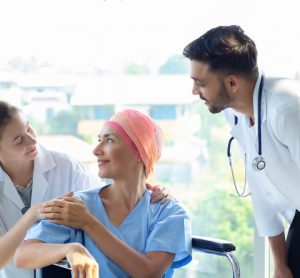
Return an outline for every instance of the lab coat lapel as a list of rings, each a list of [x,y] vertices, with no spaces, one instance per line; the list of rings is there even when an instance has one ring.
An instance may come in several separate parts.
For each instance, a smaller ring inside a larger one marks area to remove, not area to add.
[[[246,152],[246,148],[247,144],[246,143],[244,134],[242,121],[244,121],[245,120],[243,115],[240,115],[238,118],[238,123],[234,126],[233,127],[231,131],[232,136],[237,140],[239,144],[242,148],[244,152]]]
[[[22,209],[24,206],[24,204],[17,191],[14,185],[8,175],[0,168],[0,183],[3,184],[3,194],[19,208]]]
[[[31,203],[32,205],[46,200],[48,199],[44,197],[47,191],[49,185],[50,186],[46,177],[47,172],[56,167],[56,164],[49,152],[43,147],[39,145],[39,154],[37,157],[35,161],[33,177],[33,184],[32,199]]]

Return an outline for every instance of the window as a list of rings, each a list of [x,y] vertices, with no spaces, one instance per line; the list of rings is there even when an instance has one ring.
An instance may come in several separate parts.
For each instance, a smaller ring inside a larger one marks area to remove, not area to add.
[[[250,199],[241,200],[229,196],[234,193],[226,153],[226,146],[230,133],[222,115],[211,115],[206,106],[191,94],[192,84],[189,74],[189,62],[181,56],[183,46],[216,25],[239,24],[256,42],[259,53],[259,63],[265,72],[272,76],[283,75],[300,79],[300,46],[299,27],[294,20],[298,18],[298,9],[293,1],[289,0],[279,3],[267,1],[241,1],[158,0],[147,1],[143,0],[40,1],[34,0],[21,1],[11,0],[0,3],[1,52],[0,57],[0,96],[22,106],[27,113],[40,136],[47,135],[72,134],[81,144],[70,150],[71,155],[77,155],[90,169],[96,170],[94,156],[81,155],[79,150],[94,147],[101,125],[113,112],[126,107],[134,107],[148,113],[156,120],[165,132],[166,140],[161,161],[156,170],[156,182],[169,187],[174,195],[184,203],[191,215],[194,234],[222,238],[232,241],[237,247],[236,255],[241,265],[242,277],[253,277],[255,257],[254,222]],[[195,259],[191,268],[182,270],[176,277],[222,277],[228,271],[224,261],[207,259],[202,256]],[[243,181],[243,160],[238,158],[235,164],[239,183]],[[266,11],[271,11],[266,21]],[[258,277],[265,276],[264,269]],[[52,143],[49,147],[59,147]],[[38,101],[33,99],[37,93]]]

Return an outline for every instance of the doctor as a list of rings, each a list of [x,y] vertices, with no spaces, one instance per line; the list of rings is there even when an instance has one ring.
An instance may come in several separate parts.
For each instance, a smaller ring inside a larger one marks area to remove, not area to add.
[[[87,188],[98,185],[99,180],[90,175],[84,167],[79,162],[64,154],[48,150],[37,143],[36,135],[22,111],[6,102],[0,101],[0,251],[0,278],[10,278],[14,277],[33,278],[33,270],[17,269],[11,260],[4,268],[4,265],[13,255],[27,228],[40,217],[37,204],[62,195],[66,192],[78,191]],[[153,200],[155,202],[161,199],[165,196],[160,189],[156,189]],[[7,244],[9,240],[14,242],[11,244]],[[28,210],[32,205],[32,209]],[[23,218],[22,216],[27,211]]]
[[[91,185],[92,180],[85,169],[80,163],[65,155],[60,153],[50,151],[37,144],[36,138],[35,134],[28,121],[21,111],[16,107],[1,101],[0,104],[0,206],[0,233],[1,239],[0,243],[5,244],[5,238],[15,235],[14,240],[16,246],[10,245],[10,253],[4,246],[0,246],[2,255],[8,255],[3,260],[2,264],[13,256],[18,241],[22,240],[22,236],[27,227],[37,218],[37,206],[31,209],[18,224],[14,229],[10,230],[26,211],[29,207],[64,194],[65,192],[76,191],[87,188]],[[0,278],[6,278],[17,277],[32,278],[34,272],[30,270],[17,269],[11,260],[5,267],[0,270]],[[10,232],[3,237],[4,232]]]
[[[274,272],[276,278],[300,277],[300,218],[299,214],[300,206],[300,86],[293,80],[277,80],[264,77],[257,67],[257,52],[255,44],[244,32],[239,26],[219,26],[208,31],[203,35],[186,46],[183,53],[191,62],[191,77],[193,81],[193,94],[204,100],[210,112],[218,113],[224,110],[227,121],[232,127],[232,134],[246,154],[246,173],[250,189],[256,223],[260,235],[268,237],[274,259],[275,268]],[[291,223],[286,241],[282,218]]]

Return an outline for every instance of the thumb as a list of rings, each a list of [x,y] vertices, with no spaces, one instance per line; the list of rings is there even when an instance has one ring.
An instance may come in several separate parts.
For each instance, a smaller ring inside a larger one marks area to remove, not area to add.
[[[155,191],[157,189],[158,185],[151,185],[148,183],[147,182],[146,186],[148,190]]]

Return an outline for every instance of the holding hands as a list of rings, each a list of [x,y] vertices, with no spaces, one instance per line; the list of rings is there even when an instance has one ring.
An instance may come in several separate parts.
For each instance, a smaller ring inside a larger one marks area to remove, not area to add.
[[[44,203],[39,206],[39,215],[40,219],[46,219],[54,223],[69,226],[76,229],[83,229],[86,224],[88,223],[89,219],[93,217],[82,201],[76,198],[72,197],[63,197],[51,200]]]

